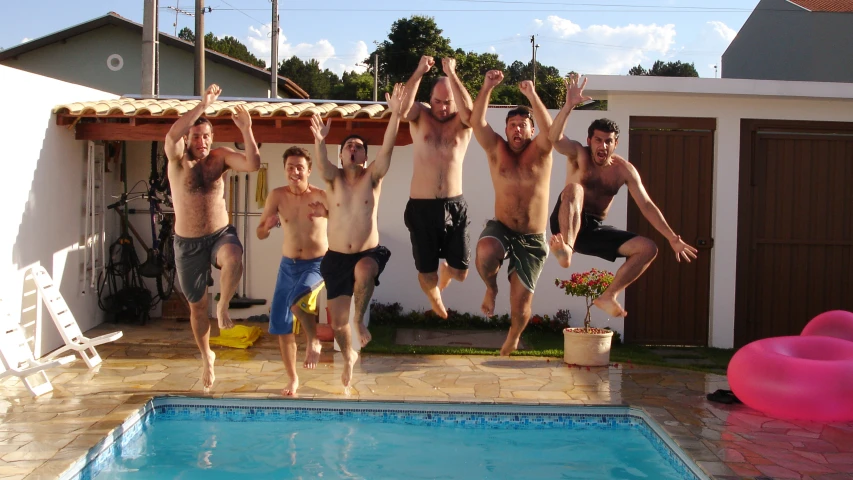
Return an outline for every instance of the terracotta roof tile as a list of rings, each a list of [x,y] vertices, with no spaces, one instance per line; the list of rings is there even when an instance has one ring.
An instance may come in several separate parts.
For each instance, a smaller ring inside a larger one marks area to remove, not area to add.
[[[233,114],[237,105],[245,105],[253,117],[285,117],[294,118],[310,116],[317,114],[324,118],[363,118],[382,119],[390,116],[390,112],[381,104],[362,105],[352,104],[339,105],[333,102],[319,103],[312,102],[294,103],[289,102],[239,101],[216,101],[205,110],[205,115],[209,117],[227,116]],[[179,116],[185,114],[197,105],[200,100],[150,99],[119,98],[111,100],[87,102],[79,102],[57,105],[52,112],[56,114],[67,114],[75,116],[149,116],[153,117],[168,116]]]
[[[846,13],[853,13],[853,0],[788,0],[792,3],[812,12],[823,12]]]

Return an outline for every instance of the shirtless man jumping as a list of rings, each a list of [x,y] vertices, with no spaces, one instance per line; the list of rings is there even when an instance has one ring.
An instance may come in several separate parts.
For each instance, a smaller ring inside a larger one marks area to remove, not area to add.
[[[207,291],[210,279],[211,265],[221,269],[221,296],[217,306],[217,316],[220,328],[227,329],[234,326],[229,316],[228,308],[243,271],[241,243],[233,226],[229,225],[224,196],[224,174],[230,169],[241,172],[257,171],[260,166],[260,156],[251,128],[252,122],[248,111],[241,104],[232,118],[242,135],[246,153],[240,153],[226,147],[211,149],[214,137],[211,123],[201,115],[220,96],[221,90],[216,84],[209,86],[199,103],[175,122],[167,134],[165,142],[165,151],[169,160],[168,168],[175,213],[175,231],[174,246],[179,284],[190,305],[192,330],[203,362],[202,385],[207,390],[214,382],[214,353],[209,347],[210,325],[207,309],[208,304]]]
[[[280,224],[283,230],[282,256],[271,307],[269,332],[278,336],[280,353],[291,383],[281,391],[283,396],[294,396],[299,386],[299,379],[296,370],[296,344],[293,318],[297,318],[306,335],[307,345],[303,368],[314,369],[318,361],[322,345],[316,337],[317,307],[317,297],[324,284],[320,271],[320,263],[328,248],[326,210],[326,196],[323,190],[307,183],[312,169],[311,155],[303,148],[294,145],[283,152],[284,169],[288,185],[274,189],[268,197],[257,230],[258,239],[268,238],[271,229]]]
[[[470,258],[467,211],[467,204],[462,194],[462,165],[472,132],[467,122],[458,112],[463,110],[469,117],[473,101],[455,71],[456,61],[452,58],[442,58],[442,68],[447,77],[440,77],[433,86],[429,106],[413,101],[423,75],[432,68],[435,62],[431,56],[423,56],[416,70],[405,86],[409,93],[402,107],[410,126],[413,142],[413,174],[410,189],[410,197],[404,215],[404,221],[410,232],[413,254],[419,282],[435,313],[442,318],[448,318],[440,293],[454,279],[462,283],[467,276]],[[439,263],[440,258],[445,258],[446,262]],[[460,102],[464,108],[456,108]]]
[[[615,196],[624,184],[645,218],[668,240],[677,260],[689,262],[697,257],[697,250],[684,242],[670,227],[657,207],[647,194],[637,170],[626,159],[614,154],[619,139],[619,128],[613,121],[606,119],[596,120],[588,127],[587,147],[563,135],[571,109],[590,98],[582,95],[587,79],[579,86],[577,74],[566,80],[567,101],[557,116],[550,131],[550,136],[556,150],[568,157],[566,185],[558,198],[550,219],[552,236],[549,243],[560,265],[569,268],[573,252],[596,256],[613,262],[618,257],[627,257],[625,263],[618,269],[610,286],[594,301],[595,305],[613,317],[624,317],[627,313],[617,301],[617,296],[646,270],[658,253],[655,241],[603,224]]]
[[[497,275],[504,260],[509,259],[508,271],[510,286],[511,325],[506,341],[501,349],[501,355],[508,355],[517,349],[518,341],[530,318],[534,290],[548,253],[545,231],[547,225],[549,185],[552,166],[552,145],[548,135],[552,120],[546,108],[537,95],[531,81],[522,81],[518,87],[532,105],[533,111],[522,105],[507,112],[505,132],[506,140],[493,131],[486,120],[486,112],[492,91],[503,79],[503,73],[497,69],[487,72],[471,116],[471,124],[476,138],[487,154],[495,195],[495,218],[488,221],[477,244],[476,263],[478,271],[487,288],[482,307],[483,313],[488,316],[494,315],[495,301],[498,292]],[[543,131],[535,136],[534,118]]]
[[[351,334],[349,324],[350,306],[354,295],[355,315],[359,322],[359,330],[362,346],[372,339],[363,319],[375,286],[379,285],[379,278],[392,252],[380,245],[377,218],[382,181],[388,170],[399,127],[401,107],[406,89],[398,83],[390,96],[386,93],[387,108],[391,112],[382,145],[374,161],[366,167],[368,145],[357,135],[350,135],[341,142],[340,160],[342,169],[329,162],[325,140],[330,128],[331,118],[325,125],[318,116],[312,117],[311,130],[315,138],[316,156],[327,187],[329,249],[319,266],[326,285],[328,305],[335,337],[341,349],[346,364],[341,378],[344,386],[349,388],[352,378],[352,371],[358,355],[351,347]]]

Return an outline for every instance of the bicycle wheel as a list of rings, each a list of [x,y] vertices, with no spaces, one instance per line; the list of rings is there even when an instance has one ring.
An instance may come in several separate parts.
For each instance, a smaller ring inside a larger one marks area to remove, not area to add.
[[[162,264],[162,274],[156,277],[156,283],[159,297],[161,301],[167,300],[171,295],[174,290],[174,285],[176,273],[174,248],[171,233],[161,240],[160,249],[160,253]]]

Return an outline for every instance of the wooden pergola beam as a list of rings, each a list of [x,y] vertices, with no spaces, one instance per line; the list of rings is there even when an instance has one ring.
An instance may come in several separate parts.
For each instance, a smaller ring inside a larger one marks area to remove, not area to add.
[[[98,117],[97,122],[89,123],[81,121],[75,124],[76,117],[68,115],[57,115],[57,125],[74,125],[76,140],[128,141],[163,141],[173,122],[163,122],[163,117],[132,117],[132,119],[115,117],[107,120]],[[295,118],[253,119],[253,131],[256,141],[260,143],[305,144],[314,144],[314,139],[309,127],[310,117]],[[381,145],[388,122],[383,119],[355,119],[333,118],[330,133],[326,140],[328,144],[338,144],[347,136],[354,133],[363,137],[369,145]],[[242,134],[228,117],[207,117],[213,122],[214,142],[243,142]],[[401,121],[395,145],[400,146],[410,145],[412,141],[408,123]]]

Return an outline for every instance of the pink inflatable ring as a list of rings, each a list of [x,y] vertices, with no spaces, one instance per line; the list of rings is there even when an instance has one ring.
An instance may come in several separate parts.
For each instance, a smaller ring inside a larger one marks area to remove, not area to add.
[[[733,357],[728,368],[728,380],[733,393],[747,405],[772,417],[784,419],[796,419],[827,422],[853,420],[853,342],[828,336],[788,336],[762,339],[744,346]]]

